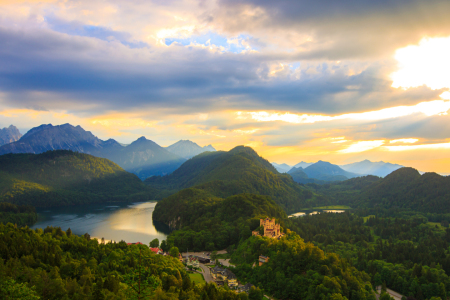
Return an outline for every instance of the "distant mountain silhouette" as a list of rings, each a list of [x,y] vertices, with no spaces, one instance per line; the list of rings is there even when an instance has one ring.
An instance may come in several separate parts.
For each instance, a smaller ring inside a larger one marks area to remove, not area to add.
[[[188,159],[193,157],[201,153],[208,151],[217,151],[210,145],[203,147],[201,147],[197,144],[196,143],[189,140],[181,140],[165,148],[168,150],[168,151],[183,158]]]
[[[275,168],[278,172],[283,173],[288,173],[291,169],[292,167],[284,163],[283,164],[279,164],[272,162],[274,163],[271,163]]]
[[[51,124],[34,127],[24,135],[20,140],[0,147],[0,155],[11,153],[32,153],[36,154],[43,153],[50,150],[69,150],[92,155],[109,159],[128,171],[135,173],[142,179],[155,175],[164,175],[172,172],[180,166],[185,160],[153,142],[143,137],[129,145],[123,146],[113,139],[103,141],[81,127],[68,124],[54,126]]]
[[[22,135],[19,131],[14,125],[11,125],[7,128],[0,129],[0,146],[14,142],[19,140],[22,136]]]
[[[170,152],[166,149],[160,146],[154,142],[143,137],[141,137],[129,145],[108,155],[105,155],[105,157],[115,162],[120,166],[127,170],[136,174],[142,179],[155,175],[165,175],[170,173],[177,169],[177,168],[186,160]]]
[[[293,167],[300,168],[300,167],[304,169],[313,164],[315,163],[311,162],[303,162],[303,161],[299,163],[293,166]]]
[[[396,164],[386,163],[382,161],[378,162],[372,162],[368,160],[363,161],[339,166],[343,169],[347,171],[362,174],[373,175],[381,177],[384,177],[396,170],[401,168],[404,166]]]
[[[326,181],[335,181],[346,180],[352,178],[362,176],[359,174],[348,172],[344,170],[338,166],[327,162],[322,161],[318,161],[318,162],[308,166],[303,170],[309,178],[313,178]]]

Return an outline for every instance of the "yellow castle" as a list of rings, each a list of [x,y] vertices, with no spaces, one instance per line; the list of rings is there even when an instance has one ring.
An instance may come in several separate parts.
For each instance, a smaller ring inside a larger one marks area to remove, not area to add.
[[[276,224],[276,220],[274,219],[267,218],[265,219],[260,219],[260,226],[263,226],[264,230],[264,235],[262,236],[273,238],[278,238],[282,236],[283,235],[281,232],[280,224]],[[256,236],[260,235],[258,231],[252,231],[252,236]]]

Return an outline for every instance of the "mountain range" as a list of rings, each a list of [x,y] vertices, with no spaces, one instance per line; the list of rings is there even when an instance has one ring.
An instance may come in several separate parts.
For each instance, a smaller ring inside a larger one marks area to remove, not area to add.
[[[166,148],[168,151],[183,158],[188,159],[193,157],[201,153],[208,151],[216,151],[216,149],[210,145],[202,147],[201,147],[197,144],[194,142],[187,140],[180,140],[174,144],[167,147]]]
[[[341,168],[349,172],[371,175],[382,177],[384,177],[396,170],[401,168],[405,166],[396,164],[386,163],[382,161],[378,162],[372,162],[368,160],[362,161],[344,165],[340,165]]]
[[[271,164],[273,165],[278,172],[283,173],[288,173],[292,168],[292,167],[284,163],[283,164],[279,164],[272,162]]]
[[[191,141],[180,141],[166,148],[160,146],[152,141],[142,137],[128,145],[124,146],[113,139],[103,141],[81,127],[68,124],[54,126],[50,124],[34,127],[18,140],[16,140],[0,147],[0,155],[11,153],[32,153],[36,154],[43,153],[50,150],[69,150],[92,155],[109,159],[116,163],[123,168],[138,175],[142,179],[155,175],[163,175],[171,173],[176,169],[188,158],[199,153],[206,151],[216,151],[211,145],[202,148]]]
[[[16,127],[12,125],[10,125],[10,126],[6,128],[0,129],[0,146],[14,142],[18,140],[22,137],[22,135]]]

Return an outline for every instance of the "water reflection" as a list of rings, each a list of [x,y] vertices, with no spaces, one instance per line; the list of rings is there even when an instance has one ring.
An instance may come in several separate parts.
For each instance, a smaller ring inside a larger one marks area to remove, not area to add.
[[[323,210],[321,211],[314,211],[300,212],[292,214],[288,216],[289,218],[296,217],[302,217],[308,214],[311,215],[319,214],[320,212],[331,213],[343,213],[347,210]]]
[[[81,235],[88,233],[94,238],[117,241],[124,240],[129,243],[132,242],[141,242],[147,245],[152,239],[157,238],[161,241],[170,233],[170,229],[166,225],[152,221],[152,215],[156,202],[146,202],[144,203],[121,203],[113,205],[99,204],[56,208],[52,208],[39,211],[40,219],[38,223],[33,226],[33,228],[44,228],[48,226],[61,227],[65,232],[69,227],[74,234]]]

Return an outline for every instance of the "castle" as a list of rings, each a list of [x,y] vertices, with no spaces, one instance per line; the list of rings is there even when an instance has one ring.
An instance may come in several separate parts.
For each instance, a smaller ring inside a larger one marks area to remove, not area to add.
[[[273,238],[279,238],[283,235],[281,232],[280,224],[276,224],[276,220],[274,219],[267,218],[265,219],[260,219],[260,226],[264,226],[264,235],[262,236]],[[258,231],[252,231],[252,236],[256,236],[260,235]]]

